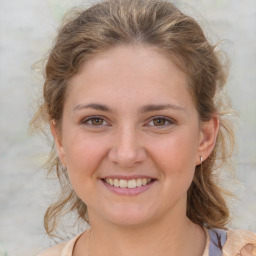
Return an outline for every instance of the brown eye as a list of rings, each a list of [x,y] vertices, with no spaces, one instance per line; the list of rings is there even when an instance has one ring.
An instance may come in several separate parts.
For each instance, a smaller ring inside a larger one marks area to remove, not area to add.
[[[106,119],[96,116],[94,117],[89,117],[85,119],[81,120],[81,124],[91,126],[105,126],[109,124],[104,120]]]
[[[112,126],[111,125],[108,121],[107,122],[105,117],[97,116],[89,116],[85,118],[80,121],[80,124],[84,126],[86,126],[92,128],[103,128],[108,126]]]
[[[103,125],[104,121],[102,118],[94,117],[96,118],[91,118],[91,119],[87,121],[90,123],[92,124],[90,125],[100,126],[98,125]]]
[[[157,126],[162,126],[166,125],[167,121],[165,118],[157,118],[152,120],[154,125]]]

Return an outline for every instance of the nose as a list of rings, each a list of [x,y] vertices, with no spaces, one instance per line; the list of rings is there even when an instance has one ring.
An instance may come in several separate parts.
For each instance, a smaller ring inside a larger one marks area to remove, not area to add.
[[[143,146],[142,140],[140,135],[138,131],[136,131],[136,128],[128,127],[122,127],[116,131],[113,139],[111,148],[108,155],[109,159],[114,163],[118,165],[123,168],[130,168],[136,166],[140,164],[145,160],[147,156],[145,148]]]

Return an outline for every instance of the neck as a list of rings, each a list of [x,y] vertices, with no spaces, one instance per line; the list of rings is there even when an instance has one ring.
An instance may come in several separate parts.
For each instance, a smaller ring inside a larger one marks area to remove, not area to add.
[[[83,247],[83,254],[75,254],[73,255],[99,256],[128,256],[132,255],[141,256],[164,256],[177,255],[181,256],[186,255],[197,256],[202,255],[205,247],[206,239],[204,232],[201,227],[191,222],[185,214],[182,216],[169,216],[150,223],[130,227],[117,225],[96,220],[91,221],[91,228],[90,232],[86,232],[84,238],[82,238],[80,242],[81,248]],[[87,254],[84,253],[87,250]]]

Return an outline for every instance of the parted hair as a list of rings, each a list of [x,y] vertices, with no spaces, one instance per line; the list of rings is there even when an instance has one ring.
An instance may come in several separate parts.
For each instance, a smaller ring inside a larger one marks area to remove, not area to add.
[[[217,115],[219,119],[220,127],[215,147],[210,156],[200,165],[196,166],[193,181],[187,193],[187,216],[193,222],[208,228],[225,228],[229,222],[229,211],[225,199],[229,192],[220,186],[219,177],[220,169],[230,162],[234,141],[234,133],[229,116],[232,111],[228,98],[224,93],[227,75],[226,65],[222,60],[218,47],[210,43],[207,39],[201,27],[195,19],[181,12],[173,3],[163,0],[107,0],[91,6],[87,9],[74,12],[65,18],[47,58],[44,70],[43,101],[41,105],[31,121],[31,127],[38,130],[53,121],[61,130],[61,122],[65,100],[70,79],[77,73],[83,63],[98,54],[119,45],[143,45],[152,46],[164,52],[187,76],[190,91],[200,119],[202,123]],[[56,230],[60,218],[64,213],[76,211],[78,215],[78,219],[82,219],[88,222],[86,205],[76,194],[70,184],[66,169],[61,163],[53,145],[46,167],[50,173],[56,173],[61,185],[61,194],[47,209],[44,220],[46,232],[52,236]]]

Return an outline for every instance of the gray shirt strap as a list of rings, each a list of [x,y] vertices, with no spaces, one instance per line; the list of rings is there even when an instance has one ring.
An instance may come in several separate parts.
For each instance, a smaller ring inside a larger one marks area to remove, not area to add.
[[[208,230],[210,237],[209,254],[209,256],[222,256],[222,249],[227,239],[227,233],[225,230],[219,229],[211,229],[209,230]]]

